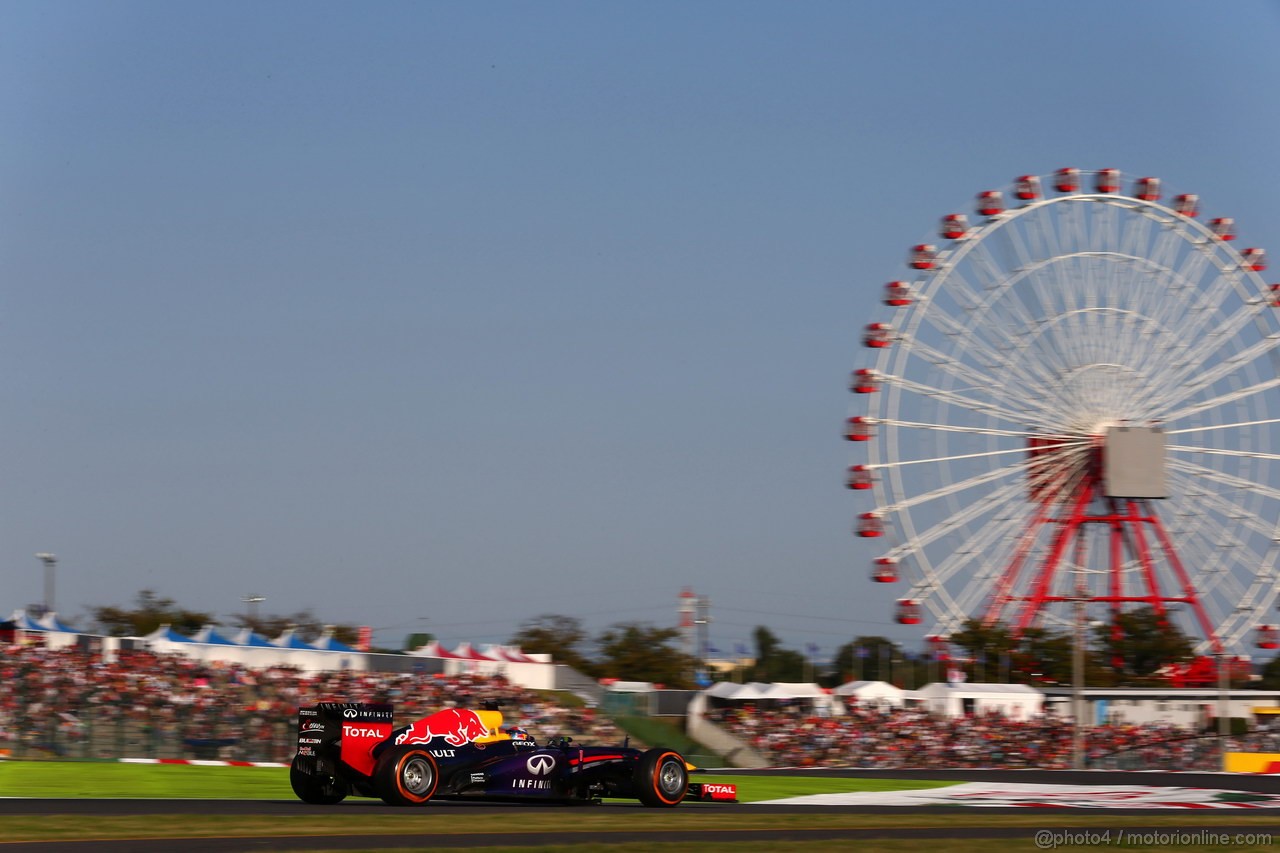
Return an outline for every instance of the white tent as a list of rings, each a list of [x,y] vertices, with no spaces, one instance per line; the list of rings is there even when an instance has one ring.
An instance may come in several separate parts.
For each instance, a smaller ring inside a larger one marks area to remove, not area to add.
[[[793,698],[821,699],[826,698],[829,694],[815,683],[803,683],[775,682],[773,686],[783,689]]]
[[[720,699],[732,699],[736,693],[742,690],[743,685],[737,683],[721,681],[702,691],[703,694],[709,697]]]
[[[881,681],[855,680],[838,686],[834,691],[835,695],[843,698],[848,702],[885,707],[903,707],[905,703],[905,691],[889,683]]]
[[[968,714],[981,715],[987,713],[998,713],[1011,719],[1024,720],[1042,714],[1045,695],[1031,686],[1019,684],[979,683],[950,685],[945,683],[932,683],[914,692],[930,713],[952,717],[958,717]]]
[[[797,698],[780,685],[754,682],[744,685],[743,690],[731,697],[735,701],[778,700],[789,700]]]

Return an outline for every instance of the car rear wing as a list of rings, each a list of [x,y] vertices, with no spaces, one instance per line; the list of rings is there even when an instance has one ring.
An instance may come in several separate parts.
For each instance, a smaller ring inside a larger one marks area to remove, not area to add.
[[[393,729],[393,705],[386,703],[319,702],[315,706],[300,708],[298,712],[297,753],[300,761],[334,775],[339,761],[367,776],[372,774],[374,765],[372,749],[390,735]]]

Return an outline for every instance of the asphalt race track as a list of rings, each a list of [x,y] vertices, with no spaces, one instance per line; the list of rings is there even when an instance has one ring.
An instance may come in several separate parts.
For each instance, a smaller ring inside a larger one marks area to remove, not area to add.
[[[727,830],[574,832],[571,837],[557,831],[393,835],[248,837],[235,835],[235,816],[300,816],[322,807],[327,813],[339,810],[388,810],[377,800],[351,799],[337,806],[315,807],[292,800],[198,800],[0,799],[0,815],[90,820],[95,816],[202,814],[228,817],[228,837],[39,842],[5,842],[0,838],[0,853],[82,853],[165,853],[177,849],[199,853],[269,850],[404,848],[413,850],[568,843],[707,842],[742,840],[743,832]],[[1066,785],[1140,785],[1223,789],[1280,795],[1280,776],[1131,772],[921,770],[915,771],[769,770],[765,771],[717,771],[717,775],[740,775],[748,785],[750,775],[807,775],[831,777],[921,779],[996,784],[1014,782]],[[991,816],[990,826],[918,828],[810,829],[750,830],[751,841],[852,841],[869,838],[934,839],[959,838],[1030,838],[1027,826],[1001,826],[1000,814],[1033,814],[1032,808],[994,808],[965,810],[972,815]],[[818,813],[873,814],[951,813],[955,806],[932,807],[688,803],[678,808],[678,814],[728,810],[749,814]],[[570,806],[441,801],[426,807],[435,810],[456,810],[497,821],[528,810],[563,810],[568,820],[579,809],[605,810],[621,815],[631,811],[639,818],[650,811],[636,803],[611,803],[595,806]],[[1110,828],[1142,830],[1153,816],[1171,814],[1164,809],[1075,809],[1070,814],[1105,814],[1116,819]],[[1196,819],[1207,812],[1179,810],[1175,813],[1187,819],[1176,826],[1162,824],[1161,831],[1260,832],[1259,824],[1204,823]],[[1047,818],[1044,829],[1072,831]],[[1063,809],[1044,809],[1045,815],[1063,816]]]

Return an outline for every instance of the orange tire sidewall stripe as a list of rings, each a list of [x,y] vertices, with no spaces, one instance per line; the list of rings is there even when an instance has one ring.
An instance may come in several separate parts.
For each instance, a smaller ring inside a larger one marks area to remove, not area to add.
[[[433,771],[432,786],[425,796],[406,791],[402,783],[402,772],[406,762],[416,755],[426,755],[430,761],[429,753],[418,751],[412,751],[405,754],[401,757],[396,767],[395,781],[398,791],[404,798],[419,803],[426,802],[434,792],[438,779],[438,775],[435,771],[434,763],[432,760]]]
[[[679,757],[675,752],[666,752],[657,759],[655,766],[653,781],[653,789],[656,795],[665,803],[673,805],[678,804],[681,800],[665,796],[659,783],[659,778],[664,761],[670,756]]]

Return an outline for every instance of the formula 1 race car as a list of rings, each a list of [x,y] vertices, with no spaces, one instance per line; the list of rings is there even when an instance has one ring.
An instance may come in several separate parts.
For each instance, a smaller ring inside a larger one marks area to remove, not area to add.
[[[393,806],[423,805],[434,798],[474,798],[568,802],[597,802],[603,798],[633,798],[650,807],[673,807],[688,799],[736,802],[736,785],[689,783],[689,772],[694,769],[675,750],[573,745],[571,737],[555,737],[543,746],[519,731],[503,731],[500,711],[448,708],[394,730],[391,704],[323,702],[298,711],[298,749],[290,768],[291,789],[306,804],[338,804],[350,794],[379,798]]]

